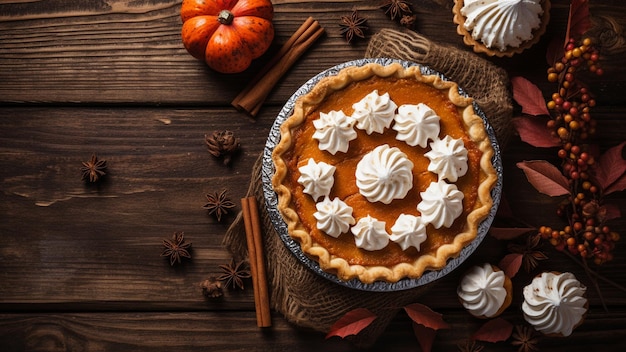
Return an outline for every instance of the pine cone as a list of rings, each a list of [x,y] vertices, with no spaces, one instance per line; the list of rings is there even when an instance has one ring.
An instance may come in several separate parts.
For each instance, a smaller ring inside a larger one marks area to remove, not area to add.
[[[207,145],[208,150],[210,154],[217,158],[222,158],[224,165],[228,165],[230,163],[232,155],[238,150],[240,145],[239,138],[235,137],[232,131],[224,130],[226,131],[215,131],[210,135],[205,135],[205,141]]]

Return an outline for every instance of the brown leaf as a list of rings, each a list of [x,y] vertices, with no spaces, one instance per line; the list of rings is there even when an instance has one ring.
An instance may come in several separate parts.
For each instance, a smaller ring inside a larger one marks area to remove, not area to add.
[[[560,146],[560,140],[557,136],[553,135],[550,130],[545,126],[549,118],[545,117],[535,117],[523,116],[521,117],[517,117],[512,119],[513,126],[520,136],[521,140],[535,147],[547,147],[545,148]]]
[[[493,237],[499,240],[510,240],[518,237],[531,231],[536,231],[536,228],[506,228],[494,227],[492,226],[489,230],[489,234]]]
[[[514,100],[522,107],[522,112],[528,114],[536,116],[543,115],[549,115],[545,100],[541,91],[538,87],[523,77],[516,76],[511,78],[511,82]]]
[[[514,326],[509,322],[502,318],[496,318],[488,321],[480,327],[472,337],[476,340],[493,343],[506,340],[511,336]]]
[[[442,319],[442,315],[433,311],[428,307],[424,305],[417,303],[406,305],[404,309],[408,315],[415,323],[423,325],[426,327],[436,330],[449,328],[449,325]]]
[[[412,323],[414,333],[420,345],[421,351],[425,352],[429,352],[432,350],[432,346],[436,335],[436,330],[426,327],[423,325],[414,322]]]
[[[521,266],[523,258],[523,254],[517,253],[512,253],[506,255],[499,263],[498,265],[504,272],[509,278],[513,278],[519,270]]]
[[[523,170],[529,182],[540,192],[552,196],[558,196],[570,194],[569,183],[567,179],[555,166],[544,160],[536,160],[534,161],[530,161],[518,162],[516,165]]]
[[[356,309],[349,311],[336,322],[335,322],[326,336],[327,339],[333,336],[338,336],[342,338],[351,335],[356,335],[373,322],[378,317],[366,308],[356,308]]]
[[[608,194],[626,189],[626,160],[621,156],[626,142],[622,142],[622,143],[609,149],[596,161],[594,170],[595,172],[595,177],[599,185],[603,190],[604,194]]]

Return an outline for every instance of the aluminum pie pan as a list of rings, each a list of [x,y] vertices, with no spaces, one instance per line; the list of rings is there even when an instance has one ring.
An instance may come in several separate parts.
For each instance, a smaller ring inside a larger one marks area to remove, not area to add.
[[[479,224],[476,238],[461,250],[460,254],[456,257],[448,259],[446,266],[438,270],[427,270],[420,278],[405,278],[395,282],[376,281],[368,284],[362,282],[357,279],[343,280],[334,274],[323,270],[316,261],[305,254],[302,250],[298,241],[290,236],[285,222],[277,207],[278,199],[272,185],[272,180],[275,170],[272,159],[273,150],[280,141],[280,126],[291,116],[296,100],[301,96],[307,94],[322,78],[335,75],[344,68],[352,66],[361,66],[371,63],[386,65],[393,63],[398,63],[405,67],[420,66],[420,70],[423,75],[437,75],[445,80],[450,80],[440,73],[426,66],[407,61],[387,58],[365,58],[346,62],[339,64],[321,72],[302,85],[287,101],[277,116],[270,130],[263,153],[261,176],[266,208],[271,221],[278,235],[287,247],[303,265],[322,277],[336,284],[357,290],[375,292],[390,292],[411,289],[431,283],[447,275],[463,263],[478,247],[485,237],[496,214],[500,201],[502,190],[502,180],[503,168],[500,148],[497,142],[494,129],[489,123],[484,113],[475,101],[473,104],[476,114],[482,118],[494,151],[492,163],[497,175],[497,181],[491,191],[493,205],[487,217]],[[459,94],[466,97],[470,96],[459,87]]]

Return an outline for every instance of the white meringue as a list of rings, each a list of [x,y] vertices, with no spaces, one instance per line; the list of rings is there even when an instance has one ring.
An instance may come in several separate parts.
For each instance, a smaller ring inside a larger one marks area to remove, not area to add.
[[[534,278],[531,283],[523,288],[524,301],[522,305],[522,309],[525,320],[538,331],[547,334],[559,334],[565,336],[569,336],[577,325],[581,322],[586,311],[587,300],[584,296],[586,287],[580,283],[572,273],[557,274],[549,272],[545,272]]]
[[[446,227],[450,227],[456,218],[462,213],[463,207],[462,201],[464,197],[463,193],[457,189],[456,185],[449,184],[442,180],[436,182],[432,182],[425,192],[420,192],[421,200],[417,207],[424,222],[431,224],[436,228]]]
[[[328,113],[320,113],[319,119],[314,120],[313,124],[317,131],[311,136],[319,141],[318,149],[327,151],[334,155],[339,151],[344,153],[348,151],[350,141],[357,138],[357,134],[353,127],[354,121],[352,118],[344,114],[343,111],[331,111]]]
[[[356,179],[356,183],[360,193],[364,196],[371,202],[375,202],[379,201],[385,204],[389,204],[393,199],[403,199],[412,187],[413,183],[413,177],[412,170],[414,165],[400,149],[385,144],[377,147],[375,149],[363,156],[357,165],[355,173]]]
[[[301,174],[297,181],[304,186],[304,192],[310,195],[316,201],[321,197],[328,196],[334,184],[334,177],[333,177],[336,167],[323,162],[316,163],[313,158],[309,158],[307,165],[303,166],[298,169]]]
[[[412,146],[418,145],[423,148],[427,147],[428,140],[433,140],[437,139],[440,131],[440,117],[429,107],[426,104],[420,103],[416,105],[405,104],[400,106],[397,113],[394,118],[395,122],[392,129],[398,132],[396,136],[397,140],[403,141]]]
[[[367,134],[372,134],[373,132],[382,133],[385,128],[389,128],[393,120],[397,106],[390,98],[388,93],[384,93],[383,95],[379,95],[377,90],[374,90],[358,102],[353,104],[354,113],[351,116],[357,123],[356,127],[360,129],[365,130]]]
[[[425,224],[422,221],[421,217],[405,214],[400,214],[393,226],[392,225],[390,240],[398,244],[403,250],[407,250],[410,247],[414,247],[419,251],[422,243],[427,239],[426,228]]]
[[[386,231],[385,228],[386,223],[368,215],[366,217],[359,219],[357,223],[350,229],[355,238],[356,247],[371,251],[373,251],[381,249],[387,246],[390,240],[389,235]]]
[[[335,198],[331,201],[329,197],[325,197],[321,202],[316,203],[317,212],[313,213],[317,221],[317,228],[329,235],[336,238],[343,233],[347,232],[352,224],[356,223],[354,217],[352,216],[353,208],[349,206],[338,198]]]
[[[488,262],[480,266],[474,266],[466,273],[457,289],[457,294],[460,299],[463,306],[474,316],[490,318],[496,315],[504,303],[507,295],[504,285],[506,279],[504,271],[494,271],[492,267]]]
[[[452,182],[456,182],[458,178],[466,174],[468,167],[468,152],[461,139],[455,139],[447,135],[442,139],[437,139],[430,143],[431,150],[424,155],[430,159],[428,171],[434,172],[438,174],[439,179],[447,179]]]

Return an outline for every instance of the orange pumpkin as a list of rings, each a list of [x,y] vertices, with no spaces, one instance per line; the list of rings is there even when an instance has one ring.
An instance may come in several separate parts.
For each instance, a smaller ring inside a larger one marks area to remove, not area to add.
[[[274,12],[271,0],[183,0],[181,9],[182,27],[182,40],[185,47],[192,56],[205,62],[211,68],[222,73],[236,73],[241,72],[248,68],[253,60],[262,55],[270,46],[274,37],[274,30],[272,21]]]

